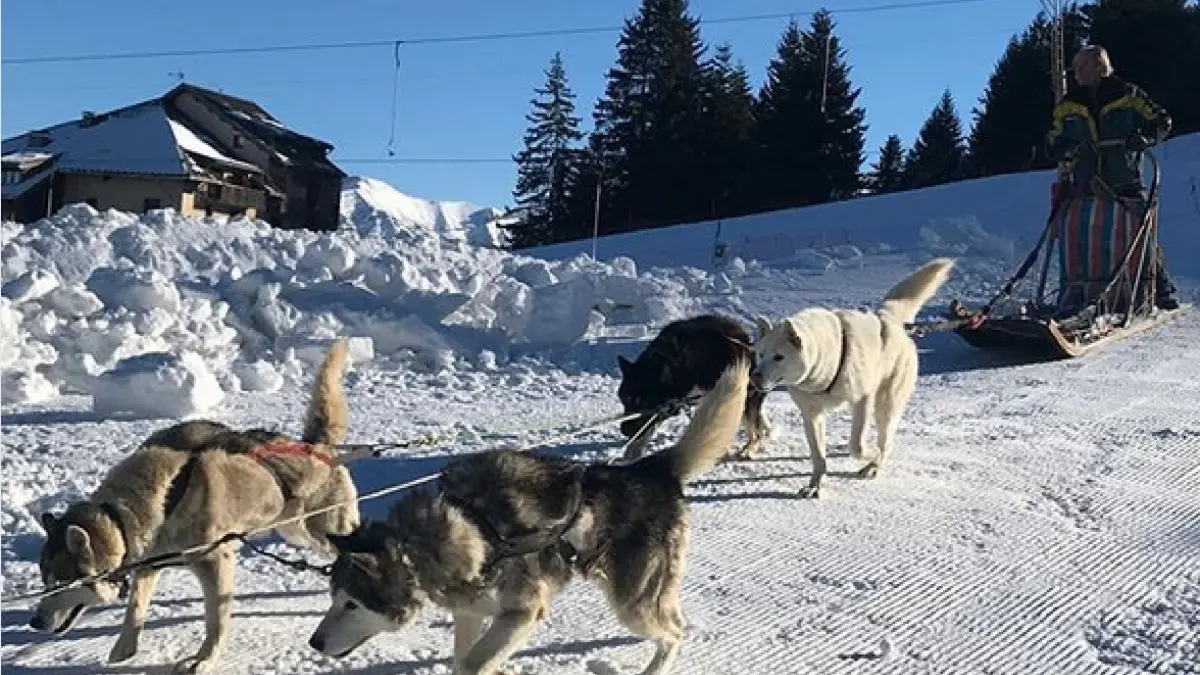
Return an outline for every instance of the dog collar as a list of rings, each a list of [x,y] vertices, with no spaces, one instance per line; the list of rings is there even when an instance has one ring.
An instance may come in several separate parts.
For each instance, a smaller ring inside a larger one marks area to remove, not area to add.
[[[842,341],[837,370],[823,393],[827,394],[831,393],[834,387],[842,375],[845,367],[846,357],[849,347],[849,342],[848,333],[844,321],[839,321],[839,325],[842,335]]]

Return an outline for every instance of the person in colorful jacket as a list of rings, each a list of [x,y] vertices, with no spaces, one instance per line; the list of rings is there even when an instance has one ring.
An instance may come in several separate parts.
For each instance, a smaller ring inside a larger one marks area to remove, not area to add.
[[[1082,48],[1073,59],[1073,75],[1077,86],[1071,87],[1055,108],[1048,143],[1052,158],[1069,166],[1069,178],[1076,196],[1136,203],[1139,210],[1145,207],[1145,192],[1140,169],[1145,149],[1166,139],[1171,129],[1172,121],[1168,113],[1135,84],[1125,81],[1116,75],[1106,49],[1094,44]],[[1165,310],[1179,307],[1173,296],[1175,289],[1164,269],[1161,250],[1156,257],[1156,305]]]

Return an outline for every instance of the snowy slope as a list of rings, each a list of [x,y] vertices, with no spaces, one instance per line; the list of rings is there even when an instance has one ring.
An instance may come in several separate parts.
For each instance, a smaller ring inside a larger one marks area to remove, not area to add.
[[[799,500],[810,469],[798,413],[784,395],[769,397],[766,410],[777,431],[762,460],[723,464],[687,489],[695,527],[682,602],[690,626],[676,673],[916,674],[1195,674],[1200,672],[1200,365],[1200,313],[1069,363],[1012,364],[976,352],[948,334],[923,338],[920,386],[902,423],[893,459],[875,482],[852,479],[855,462],[846,456],[847,414],[830,419],[831,474],[821,501]],[[418,280],[430,305],[456,298],[462,325],[427,324],[441,339],[463,339],[460,329],[506,303],[523,311],[494,311],[487,334],[502,351],[539,326],[559,326],[579,304],[595,303],[606,320],[573,337],[561,334],[498,360],[473,346],[447,358],[359,360],[348,377],[352,441],[397,440],[450,431],[454,442],[424,451],[398,452],[353,467],[362,492],[435,471],[448,456],[548,437],[531,429],[588,422],[617,411],[615,355],[635,355],[665,318],[710,307],[740,315],[780,316],[805,305],[873,305],[890,285],[939,247],[967,247],[951,281],[933,304],[955,297],[985,297],[1011,268],[1010,253],[1023,251],[1023,220],[989,217],[1047,187],[1035,177],[1016,176],[888,197],[871,210],[891,226],[853,240],[867,250],[775,246],[772,264],[736,261],[722,278],[685,266],[638,272],[629,259],[593,267],[577,259],[551,264],[442,239],[436,217],[409,228],[372,189],[354,197],[347,232],[321,239],[230,229],[197,244],[222,251],[213,261],[169,245],[190,223],[86,214],[66,224],[67,237],[5,238],[5,283],[32,269],[52,269],[65,286],[95,274],[90,258],[136,257],[180,289],[225,287],[199,283],[231,269],[275,269],[290,250],[281,287],[297,294],[313,284],[293,261],[308,256],[321,275],[371,259],[405,271],[385,278]],[[42,403],[4,404],[0,568],[5,596],[37,588],[38,514],[83,497],[114,462],[165,420],[117,418],[93,410],[92,398],[68,392]],[[218,672],[231,675],[350,672],[362,675],[449,673],[451,630],[445,613],[433,610],[405,632],[377,637],[346,660],[329,660],[304,644],[329,602],[324,580],[242,553],[231,638]],[[67,635],[51,637],[29,630],[27,606],[4,607],[0,662],[6,674],[154,673],[197,648],[203,633],[198,585],[186,572],[166,572],[136,658],[117,667],[103,664],[121,623],[120,608],[98,609]],[[577,582],[562,596],[511,668],[524,675],[636,673],[647,663],[652,649],[619,626],[595,590]],[[298,367],[277,391],[228,391],[211,416],[233,424],[298,429],[312,367]],[[604,256],[623,250],[643,265],[706,264],[703,241],[681,227],[673,245],[662,231],[602,241]],[[592,461],[615,458],[620,441],[614,429],[603,429],[546,448]],[[13,304],[28,345],[60,344],[60,354],[91,343],[46,341],[34,333],[38,311],[28,300]],[[861,220],[867,200],[802,212],[836,222]],[[4,293],[49,298],[48,282],[28,278]],[[108,322],[144,327],[137,310],[118,312],[103,302]],[[127,303],[158,298],[116,283],[105,288]],[[979,221],[936,224],[938,240],[919,231],[930,215]],[[655,438],[660,447],[678,434],[682,416]],[[381,296],[381,277],[363,274],[365,288]],[[391,499],[365,504],[366,514],[380,516]],[[404,308],[418,306],[412,295],[386,295]],[[266,358],[275,344],[262,343],[247,358]],[[326,287],[324,300],[347,305],[345,296]],[[307,308],[299,316],[312,323],[327,313]],[[196,339],[177,326],[169,339]],[[550,295],[531,297],[513,282]],[[342,266],[345,241],[355,261]],[[1188,264],[1174,252],[1172,268]],[[547,312],[534,322],[524,311]]]
[[[769,261],[785,258],[798,249],[847,243],[865,247],[882,243],[898,249],[910,249],[918,240],[914,235],[923,227],[943,228],[965,222],[1013,240],[1020,255],[1027,251],[1040,233],[1048,214],[1052,170],[978,179],[891,195],[868,197],[852,201],[765,213],[720,221],[720,240],[729,245],[728,256]],[[1160,236],[1173,272],[1200,280],[1200,133],[1174,138],[1157,149],[1162,171],[1161,203],[1159,212]],[[597,253],[602,259],[614,256],[630,256],[643,265],[689,264],[707,268],[717,236],[717,222],[704,222],[601,238]],[[568,257],[590,250],[590,240],[547,246],[528,252],[548,258]]]

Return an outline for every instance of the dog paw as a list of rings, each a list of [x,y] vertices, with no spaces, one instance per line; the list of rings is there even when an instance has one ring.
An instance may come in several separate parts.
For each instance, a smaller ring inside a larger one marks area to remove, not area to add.
[[[878,465],[872,463],[864,466],[856,472],[856,476],[861,479],[874,479],[878,474]]]
[[[878,448],[871,446],[860,446],[856,447],[852,446],[849,449],[849,453],[852,458],[862,460],[868,460],[876,458],[879,453]]]
[[[127,660],[136,655],[138,648],[138,641],[135,637],[131,639],[122,634],[108,655],[108,663],[119,663]]]
[[[172,671],[174,675],[190,675],[211,672],[213,665],[213,658],[202,658],[198,656],[194,656],[182,660],[177,663]]]
[[[756,445],[748,445],[728,455],[727,459],[731,461],[747,461],[753,459],[759,455],[759,447]]]
[[[818,499],[820,496],[820,486],[810,485],[800,489],[799,494],[801,498],[808,499]]]

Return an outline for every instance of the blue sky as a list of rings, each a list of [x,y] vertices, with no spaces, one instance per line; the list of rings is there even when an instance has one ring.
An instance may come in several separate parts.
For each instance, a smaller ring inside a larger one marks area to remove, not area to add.
[[[36,56],[386,40],[618,25],[638,7],[637,0],[447,0],[436,2],[400,2],[396,0],[295,0],[266,2],[219,0],[189,5],[157,0],[6,2],[3,7],[1,124],[3,137],[77,117],[84,110],[107,110],[156,96],[172,87],[179,72],[189,81],[255,100],[291,127],[332,142],[346,172],[379,177],[411,195],[495,205],[510,204],[516,168],[509,162],[446,164],[365,164],[347,160],[386,159],[392,124],[393,50],[389,47],[39,64],[8,64],[8,59]],[[402,45],[395,146],[396,157],[504,160],[519,148],[529,101],[553,52],[562,51],[585,127],[616,53],[618,32],[459,44]],[[867,112],[871,157],[889,133],[898,133],[908,146],[945,87],[951,88],[965,123],[1010,35],[1021,30],[1039,9],[1039,0],[984,0],[960,5],[880,11],[838,12],[895,3],[902,0],[828,0]],[[759,87],[787,17],[702,25],[702,36],[709,45],[728,41]],[[804,23],[817,3],[776,0],[691,0],[692,13],[704,19],[791,13]]]

